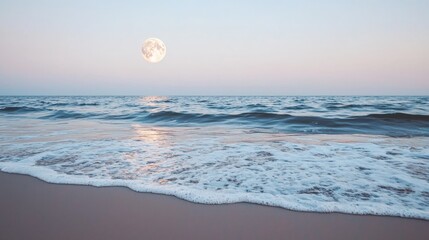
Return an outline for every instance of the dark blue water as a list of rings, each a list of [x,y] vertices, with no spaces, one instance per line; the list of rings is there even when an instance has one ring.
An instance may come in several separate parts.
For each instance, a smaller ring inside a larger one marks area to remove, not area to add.
[[[0,97],[0,115],[5,117],[10,116],[18,116],[50,120],[61,119],[94,119],[112,121],[126,121],[170,126],[221,125],[237,125],[288,133],[343,134],[352,134],[357,133],[382,135],[398,137],[429,136],[429,97],[362,97],[358,96],[346,97],[331,96],[315,97],[206,97],[198,96],[182,97],[85,97]]]

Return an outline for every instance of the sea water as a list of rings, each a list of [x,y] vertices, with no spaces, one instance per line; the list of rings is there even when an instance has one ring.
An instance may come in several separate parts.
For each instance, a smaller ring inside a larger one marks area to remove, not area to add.
[[[98,186],[125,186],[137,191],[173,195],[193,202],[211,204],[248,202],[304,211],[386,215],[429,219],[429,97],[238,97],[34,97],[0,97],[0,171],[27,174],[52,183],[78,184]]]

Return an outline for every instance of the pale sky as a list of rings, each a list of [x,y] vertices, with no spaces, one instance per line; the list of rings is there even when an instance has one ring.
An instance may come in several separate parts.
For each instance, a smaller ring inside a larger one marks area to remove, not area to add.
[[[62,1],[58,0],[42,1],[0,0],[0,95],[399,95],[429,95],[429,1],[398,0],[278,1],[200,1],[177,0],[171,1],[96,1],[84,0]],[[167,46],[167,55],[161,63],[151,64],[143,59],[140,50],[143,41],[151,37],[161,38]]]

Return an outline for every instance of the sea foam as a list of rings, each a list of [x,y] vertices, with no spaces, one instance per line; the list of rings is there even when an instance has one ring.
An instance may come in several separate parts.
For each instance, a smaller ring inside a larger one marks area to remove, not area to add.
[[[197,127],[161,126],[123,122],[114,124],[106,121],[22,119],[21,118],[0,118],[0,169],[5,172],[28,174],[52,183],[75,184],[98,186],[124,186],[137,191],[173,195],[192,202],[212,204],[247,202],[280,207],[294,210],[305,211],[384,215],[429,219],[429,137],[397,138],[378,135],[352,134],[292,134],[248,127],[214,126]]]

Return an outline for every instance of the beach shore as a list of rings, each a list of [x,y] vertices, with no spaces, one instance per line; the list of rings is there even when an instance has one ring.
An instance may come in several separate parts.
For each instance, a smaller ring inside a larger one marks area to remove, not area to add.
[[[429,239],[429,221],[394,217],[353,215],[336,213],[319,213],[297,212],[278,208],[245,203],[221,205],[208,205],[191,203],[174,197],[147,193],[138,193],[122,187],[105,187],[101,188],[86,186],[50,184],[29,176],[4,173],[0,173],[0,239],[30,239],[34,240],[41,239],[149,239]]]

